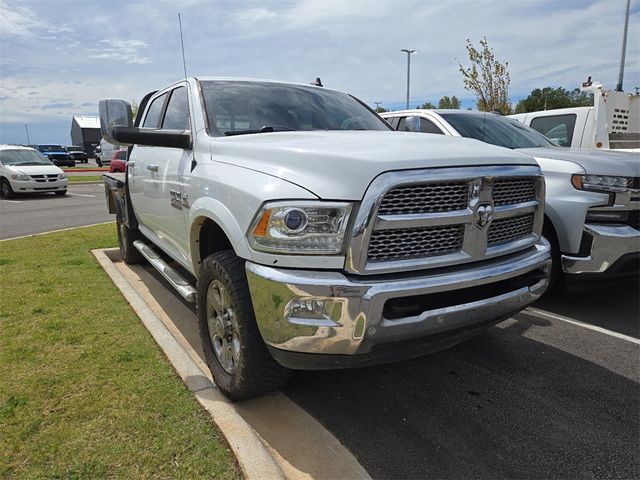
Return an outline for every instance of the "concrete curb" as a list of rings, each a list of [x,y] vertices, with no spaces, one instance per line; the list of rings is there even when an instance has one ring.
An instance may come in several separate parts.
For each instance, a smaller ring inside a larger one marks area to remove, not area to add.
[[[250,480],[255,479],[285,479],[282,471],[260,438],[253,429],[237,412],[233,404],[216,389],[203,370],[193,360],[182,346],[180,342],[151,309],[114,265],[107,253],[119,251],[115,249],[101,249],[91,251],[102,267],[119,289],[163,351],[177,372],[202,406],[208,411],[231,447],[246,478]]]

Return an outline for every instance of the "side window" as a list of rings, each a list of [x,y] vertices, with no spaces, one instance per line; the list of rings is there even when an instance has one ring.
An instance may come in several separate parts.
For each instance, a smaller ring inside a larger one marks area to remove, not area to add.
[[[424,118],[421,118],[420,130],[423,134],[424,133],[443,134],[442,130],[436,126],[433,122]]]
[[[162,127],[164,129],[187,130],[190,128],[188,99],[187,92],[185,87],[180,87],[173,90],[167,107]]]
[[[167,95],[166,93],[158,97],[154,100],[149,107],[144,121],[143,126],[144,127],[158,128],[160,123],[160,118],[162,110]]]
[[[117,159],[120,160],[125,160],[126,162],[127,156],[127,151],[125,150],[121,150],[117,152]]]
[[[558,145],[567,147],[571,146],[577,114],[566,114],[564,115],[559,115],[539,117],[532,120],[531,127],[547,137],[549,140]]]
[[[406,124],[406,117],[399,117],[401,118],[397,118],[398,122],[396,126],[395,125],[396,130],[404,132],[406,132],[410,131]]]

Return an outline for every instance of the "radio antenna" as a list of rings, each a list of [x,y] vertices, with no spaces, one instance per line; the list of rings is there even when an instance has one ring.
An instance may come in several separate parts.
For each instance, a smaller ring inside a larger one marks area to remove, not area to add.
[[[183,33],[181,19],[181,15],[182,14],[178,13],[178,17],[180,34],[181,45],[182,55],[183,64],[184,76],[185,80],[187,79],[186,64],[184,48]]]

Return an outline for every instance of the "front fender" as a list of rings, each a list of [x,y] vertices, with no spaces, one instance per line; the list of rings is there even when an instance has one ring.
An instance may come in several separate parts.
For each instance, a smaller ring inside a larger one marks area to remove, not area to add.
[[[571,183],[571,174],[585,174],[584,169],[577,164],[569,161],[541,158],[535,157],[544,172],[546,188],[545,213],[552,223],[557,234],[560,250],[564,253],[577,253],[580,247],[587,211],[591,206],[604,205],[608,202],[608,194],[579,190],[575,189]]]

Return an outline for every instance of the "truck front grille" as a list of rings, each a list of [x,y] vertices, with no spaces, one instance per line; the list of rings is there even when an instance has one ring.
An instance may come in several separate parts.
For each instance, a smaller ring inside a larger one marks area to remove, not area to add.
[[[434,169],[417,171],[393,172],[379,176],[372,184],[364,198],[354,225],[345,268],[352,273],[381,273],[439,267],[475,261],[515,252],[531,246],[539,239],[543,218],[544,180],[538,166],[507,166]]]
[[[443,226],[374,231],[370,240],[368,256],[369,260],[395,260],[428,257],[459,251],[462,246],[464,227],[459,225]]]

